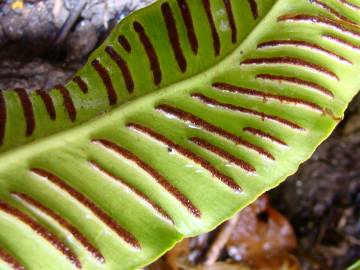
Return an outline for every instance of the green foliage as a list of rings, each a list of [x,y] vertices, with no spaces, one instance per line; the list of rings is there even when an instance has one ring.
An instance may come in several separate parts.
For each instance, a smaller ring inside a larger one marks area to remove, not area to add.
[[[183,238],[209,231],[295,172],[298,167],[330,133],[342,118],[347,105],[360,87],[360,10],[360,1],[254,0],[213,0],[207,1],[161,0],[147,8],[135,13],[119,24],[105,43],[92,54],[88,62],[67,85],[57,87],[48,93],[27,93],[21,90],[4,92],[0,102],[0,135],[3,152],[0,156],[0,188],[3,201],[0,205],[0,256],[4,262],[1,266],[22,265],[29,269],[132,269],[140,267],[155,259]]]
[[[353,265],[346,270],[356,270],[360,269],[360,260],[358,261]]]

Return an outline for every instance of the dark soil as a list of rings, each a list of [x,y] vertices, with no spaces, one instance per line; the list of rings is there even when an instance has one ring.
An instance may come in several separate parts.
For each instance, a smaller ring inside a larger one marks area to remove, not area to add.
[[[299,241],[298,256],[303,261],[304,269],[323,269],[340,270],[344,269],[360,257],[360,131],[355,127],[359,127],[359,112],[355,109],[359,104],[356,99],[348,111],[347,118],[330,138],[322,144],[310,160],[301,166],[299,171],[278,188],[271,192],[273,204],[289,219],[296,231]],[[344,134],[344,130],[351,130],[351,133]]]
[[[282,185],[270,193],[272,205],[286,216],[295,229],[299,242],[296,255],[300,260],[304,270],[326,269],[343,270],[360,257],[360,112],[360,97],[358,97],[349,108],[346,118],[331,137],[316,152],[310,160],[303,164],[297,174],[291,177]],[[14,9],[13,0],[0,1],[0,89],[19,87],[31,89],[47,89],[56,84],[65,82],[85,62],[88,55],[106,36],[117,21],[134,9],[134,5],[125,5],[123,1],[99,0],[89,0],[85,6],[82,1],[50,0],[24,0],[22,8]]]

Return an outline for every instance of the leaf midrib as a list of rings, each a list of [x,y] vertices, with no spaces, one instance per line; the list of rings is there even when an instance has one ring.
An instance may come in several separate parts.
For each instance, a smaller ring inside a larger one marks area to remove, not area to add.
[[[140,105],[148,100],[161,100],[161,96],[167,96],[176,92],[190,92],[193,88],[188,86],[199,85],[201,80],[204,85],[214,78],[216,74],[221,74],[227,70],[238,67],[240,70],[240,65],[241,59],[245,56],[246,48],[251,48],[251,41],[253,36],[257,36],[266,22],[272,20],[272,14],[276,12],[277,8],[283,0],[276,0],[266,14],[258,22],[237,47],[226,55],[217,63],[189,77],[153,91],[149,93],[136,97],[122,104],[111,110],[105,110],[98,116],[62,131],[51,134],[17,147],[11,148],[0,154],[0,171],[13,163],[16,167],[19,159],[28,158],[46,150],[72,143],[77,144],[76,141],[82,136],[84,140],[87,137],[91,138],[92,131],[113,124],[112,119],[116,120],[118,114],[122,114],[123,118],[135,108],[141,107]],[[161,2],[156,2],[150,5],[156,5]],[[104,43],[100,48],[106,45]],[[62,138],[60,141],[58,138]]]

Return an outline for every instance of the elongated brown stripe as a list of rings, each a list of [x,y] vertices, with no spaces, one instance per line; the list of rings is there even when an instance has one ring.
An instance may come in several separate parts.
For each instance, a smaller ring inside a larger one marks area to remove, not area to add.
[[[186,207],[191,214],[198,218],[202,217],[199,209],[193,205],[193,203],[187,198],[181,192],[162,176],[162,175],[149,165],[143,161],[134,154],[128,150],[117,145],[109,141],[105,140],[94,140],[93,143],[97,143],[108,149],[113,151],[123,157],[133,162],[139,166],[143,170],[147,173],[159,184],[185,207]]]
[[[192,16],[187,3],[186,0],[177,0],[178,5],[180,9],[185,25],[186,26],[187,34],[192,50],[195,55],[198,53],[198,41],[194,27],[193,22]]]
[[[318,0],[310,0],[310,2],[320,7],[339,19],[343,20],[350,23],[354,23],[353,21],[348,18],[349,17],[344,16],[334,9],[322,1]]]
[[[26,121],[26,133],[25,133],[27,137],[31,136],[33,134],[35,127],[35,120],[34,113],[31,101],[25,89],[18,88],[14,90],[18,95],[22,104],[24,117]]]
[[[0,210],[16,218],[31,228],[35,232],[48,241],[52,245],[68,258],[70,262],[76,266],[77,268],[81,268],[81,264],[79,260],[76,255],[72,252],[70,248],[69,248],[53,234],[44,227],[36,222],[26,214],[8,204],[7,202],[0,201]]]
[[[36,91],[36,92],[41,98],[45,106],[47,112],[52,120],[55,120],[56,118],[56,112],[53,101],[51,97],[47,91],[39,90]]]
[[[220,157],[238,166],[246,171],[251,173],[255,173],[257,171],[256,170],[253,166],[246,162],[238,158],[218,147],[201,138],[197,137],[191,137],[193,138],[188,139],[202,148],[206,149],[207,151],[211,152]]]
[[[344,46],[351,48],[349,49],[353,49],[357,51],[360,51],[360,46],[358,45],[356,45],[339,37],[329,34],[325,34],[321,36],[323,37],[323,38],[331,41],[340,45],[346,45]]]
[[[231,2],[231,0],[223,0],[227,14],[232,35],[232,43],[236,43],[237,41],[237,28],[236,26],[234,17]]]
[[[287,146],[287,144],[282,140],[270,134],[255,128],[250,127],[246,127],[245,129],[244,127],[244,131],[248,132],[254,135],[262,138],[267,139],[271,141],[279,144],[283,146]]]
[[[128,66],[126,62],[111,46],[107,46],[105,49],[106,52],[117,65],[121,71],[124,78],[125,84],[128,92],[131,93],[133,92],[134,88],[134,84],[132,76]]]
[[[336,0],[338,1],[345,5],[346,6],[347,6],[352,9],[358,11],[356,10],[360,10],[360,6],[359,6],[355,4],[350,2],[351,1],[345,0]]]
[[[185,157],[191,160],[195,163],[198,164],[226,185],[235,191],[240,193],[241,189],[240,186],[231,178],[223,174],[207,161],[194,153],[188,150],[180,145],[173,142],[161,134],[157,133],[151,129],[140,125],[132,123],[133,124],[128,124],[128,127],[147,135],[173,149]]]
[[[6,129],[7,113],[5,100],[3,94],[3,90],[0,90],[0,144],[1,146],[4,142],[5,132]]]
[[[87,93],[88,91],[88,86],[86,82],[79,76],[75,76],[73,79],[73,80],[78,86],[83,93]]]
[[[26,270],[26,268],[16,259],[10,254],[6,251],[4,249],[0,248],[0,260],[4,261],[7,264],[14,270]]]
[[[61,85],[58,85],[53,88],[58,89],[63,98],[65,107],[68,113],[70,120],[74,122],[76,119],[77,112],[72,99],[69,91],[65,86]]]
[[[28,195],[20,193],[12,193],[12,195],[14,195],[40,211],[53,219],[66,230],[71,233],[74,237],[76,239],[99,261],[104,264],[105,260],[103,256],[98,249],[94,247],[80,231],[75,227],[67,221],[60,215],[59,215],[33,198]]]
[[[352,62],[345,58],[316,44],[310,43],[306,41],[290,40],[272,40],[274,41],[265,42],[258,45],[257,48],[268,48],[280,46],[292,46],[303,47],[316,50],[335,58],[339,60],[347,63],[352,64]]]
[[[270,120],[296,130],[305,130],[297,124],[281,117],[268,114],[251,109],[246,108],[234,105],[221,102],[213,99],[201,94],[193,94],[192,97],[196,98],[206,104],[225,109],[232,111],[243,113],[258,117],[262,119],[263,120]]]
[[[161,104],[156,109],[170,115],[175,117],[182,121],[190,123],[207,131],[210,133],[215,134],[226,139],[235,143],[236,144],[241,145],[255,152],[272,160],[275,160],[272,154],[264,149],[245,140],[240,137],[228,132],[223,129],[213,125],[206,121],[188,112],[179,109],[169,105]]]
[[[254,19],[257,19],[259,14],[258,13],[258,6],[256,0],[248,0],[248,2],[250,6],[252,13]]]
[[[45,179],[49,180],[52,183],[67,193],[73,198],[87,208],[104,223],[116,233],[121,238],[129,244],[134,247],[139,249],[140,245],[137,239],[130,233],[123,228],[115,221],[108,215],[96,205],[81,193],[76,190],[69,185],[64,181],[56,176],[42,169],[34,168],[31,171]]]
[[[187,67],[187,63],[182,50],[180,43],[178,32],[176,25],[176,22],[174,18],[173,13],[169,4],[169,3],[166,2],[161,5],[162,14],[164,18],[167,29],[169,39],[172,46],[175,57],[179,67],[183,73],[184,72],[185,72]]]
[[[215,50],[215,56],[218,56],[220,53],[220,49],[221,43],[220,45],[220,40],[216,27],[211,10],[211,8],[209,0],[202,0],[203,5],[206,12],[206,13],[211,30],[213,42],[214,52]]]
[[[127,189],[131,191],[148,204],[160,215],[164,218],[172,223],[174,223],[174,222],[170,216],[163,208],[153,201],[142,192],[124,181],[119,177],[114,175],[114,174],[105,169],[101,166],[95,161],[91,160],[93,161],[90,161],[91,165],[99,171],[119,183]]]
[[[241,62],[242,65],[261,65],[265,64],[272,65],[291,65],[303,67],[311,69],[331,77],[337,80],[339,80],[338,76],[333,72],[326,68],[298,58],[290,57],[272,57],[270,58],[262,58],[248,59]]]
[[[153,75],[154,83],[155,85],[159,85],[161,83],[162,79],[162,74],[159,62],[158,57],[154,48],[142,25],[138,22],[134,22],[133,25],[135,31],[137,32],[139,39],[143,46],[145,50],[148,57],[148,59],[150,63],[150,67],[152,71]]]
[[[265,101],[271,99],[279,101],[282,103],[287,103],[297,105],[301,105],[321,113],[323,112],[323,110],[320,106],[315,103],[292,97],[280,95],[266,93],[259,91],[251,89],[245,88],[240,87],[225,83],[218,83],[213,83],[213,87],[217,88],[217,89],[240,94],[247,95],[261,98]]]
[[[259,79],[274,81],[277,81],[281,83],[283,82],[290,83],[304,87],[310,88],[332,98],[334,98],[334,94],[328,89],[316,83],[296,78],[297,77],[289,77],[277,75],[267,74],[259,74],[255,77]]]
[[[124,49],[126,51],[129,53],[130,53],[132,49],[130,44],[128,40],[124,35],[120,35],[118,38],[118,41],[119,43]]]
[[[337,29],[338,30],[343,33],[346,33],[354,36],[358,38],[360,37],[360,28],[357,26],[352,25],[345,22],[340,21],[331,19],[326,17],[298,14],[290,14],[288,15],[280,16],[277,21],[287,21],[302,22],[306,22],[314,24],[320,24]]]
[[[320,106],[315,103],[297,98],[285,96],[266,93],[252,89],[245,88],[226,83],[221,83],[217,82],[212,85],[217,89],[239,94],[245,95],[262,98],[266,103],[266,100],[271,99],[279,101],[282,103],[287,103],[297,105],[301,105],[322,113],[324,111],[323,110]]]
[[[109,103],[111,105],[113,105],[117,103],[117,95],[115,90],[110,76],[108,72],[104,66],[96,59],[91,63],[95,70],[101,78],[106,87]]]

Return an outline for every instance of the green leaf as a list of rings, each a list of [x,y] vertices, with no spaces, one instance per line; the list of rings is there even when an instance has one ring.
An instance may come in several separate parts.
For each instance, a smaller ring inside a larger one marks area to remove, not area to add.
[[[311,156],[314,150],[330,133],[343,116],[347,105],[360,88],[360,1],[285,0],[271,1],[204,0],[200,1],[160,1],[132,15],[119,24],[106,42],[90,57],[89,62],[69,84],[52,89],[49,95],[36,93],[28,94],[22,90],[4,92],[0,102],[1,136],[4,151],[0,157],[0,186],[2,201],[0,205],[0,257],[6,266],[22,265],[29,269],[134,269],[151,262],[183,238],[209,231],[295,172],[300,164]]]
[[[241,43],[260,21],[254,19],[249,3],[255,3],[254,0],[248,2],[234,3],[227,1],[212,1],[205,5],[202,1],[194,1],[190,3],[184,0],[180,0],[164,4],[159,2],[126,18],[114,29],[109,37],[90,57],[87,64],[81,69],[67,85],[55,87],[48,92],[42,91],[34,91],[28,94],[23,88],[4,92],[0,98],[0,134],[0,152],[8,149],[38,139],[74,126],[93,118],[116,106],[138,98],[158,90],[195,76],[213,67],[238,47]],[[273,4],[274,0],[264,0],[259,4],[255,13],[257,18],[266,14]]]
[[[360,260],[358,261],[350,267],[346,270],[356,270],[360,269]]]

